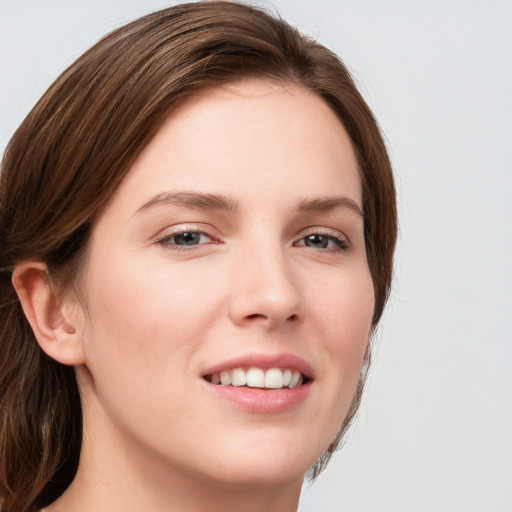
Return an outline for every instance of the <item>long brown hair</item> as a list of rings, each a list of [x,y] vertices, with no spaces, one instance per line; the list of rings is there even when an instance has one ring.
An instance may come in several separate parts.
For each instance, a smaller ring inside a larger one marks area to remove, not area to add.
[[[39,347],[23,313],[10,278],[15,265],[25,260],[45,261],[53,279],[62,286],[69,286],[77,276],[93,223],[136,158],[177,104],[202,89],[250,77],[297,83],[315,92],[329,104],[348,132],[359,161],[363,193],[367,257],[375,292],[373,327],[377,325],[389,294],[397,227],[394,183],[389,159],[377,123],[339,58],[320,44],[302,34],[282,20],[259,9],[235,2],[211,1],[179,5],[145,16],[107,35],[66,70],[43,96],[10,140],[2,162],[0,184],[0,495],[7,512],[26,512],[53,502],[70,484],[78,467],[82,434],[80,394],[72,367],[66,367],[46,356]],[[328,450],[311,472],[316,478],[331,456],[357,411],[365,379],[363,375],[344,425]]]

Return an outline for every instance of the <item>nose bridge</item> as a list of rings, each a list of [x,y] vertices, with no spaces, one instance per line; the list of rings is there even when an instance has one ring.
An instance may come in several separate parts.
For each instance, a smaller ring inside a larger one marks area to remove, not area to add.
[[[237,269],[234,276],[235,281],[231,301],[231,313],[235,323],[262,322],[269,326],[274,326],[286,321],[297,320],[303,316],[303,303],[299,279],[295,274],[288,256],[282,244],[277,240],[272,241],[267,237],[264,241],[260,240],[247,245],[240,251],[236,265]]]

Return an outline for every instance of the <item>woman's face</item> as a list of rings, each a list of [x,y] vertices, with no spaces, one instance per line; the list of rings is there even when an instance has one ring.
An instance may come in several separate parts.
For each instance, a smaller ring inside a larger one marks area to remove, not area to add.
[[[367,347],[374,303],[373,288],[365,252],[361,186],[354,152],[346,132],[329,107],[318,96],[298,86],[248,81],[196,95],[172,114],[134,164],[94,227],[82,280],[85,324],[77,333],[82,336],[86,364],[77,370],[85,407],[86,440],[109,439],[102,454],[111,451],[118,465],[145,464],[226,483],[276,483],[300,479],[333,440],[352,400]]]

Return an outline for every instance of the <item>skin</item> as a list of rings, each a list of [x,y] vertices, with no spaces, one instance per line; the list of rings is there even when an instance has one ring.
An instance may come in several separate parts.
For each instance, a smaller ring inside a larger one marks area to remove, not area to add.
[[[135,163],[95,225],[79,285],[80,300],[71,292],[58,301],[46,285],[45,264],[27,262],[17,268],[13,279],[42,349],[56,359],[75,366],[84,404],[84,445],[78,473],[69,490],[46,511],[202,511],[207,510],[296,511],[304,473],[328,447],[341,425],[354,394],[369,338],[374,304],[373,288],[365,252],[363,219],[349,201],[362,208],[362,194],[356,158],[348,135],[330,108],[316,95],[296,85],[248,81],[201,93],[174,111]],[[293,354],[309,362],[315,374],[306,400],[281,413],[264,414],[248,411],[210,393],[201,376],[207,367],[245,354]],[[153,199],[165,193],[185,192],[229,196],[233,209],[216,209]],[[298,210],[299,202],[337,197],[347,198],[335,208]],[[197,245],[182,247],[176,235],[185,231],[204,232]],[[311,243],[314,233],[323,236]]]

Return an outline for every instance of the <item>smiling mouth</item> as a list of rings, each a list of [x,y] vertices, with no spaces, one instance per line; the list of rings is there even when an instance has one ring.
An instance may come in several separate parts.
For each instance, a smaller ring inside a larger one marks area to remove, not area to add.
[[[266,369],[255,367],[244,368],[240,367],[215,373],[208,374],[203,377],[209,383],[220,386],[227,386],[266,389],[292,389],[303,385],[311,381],[311,379],[297,370],[292,368],[270,368]]]

